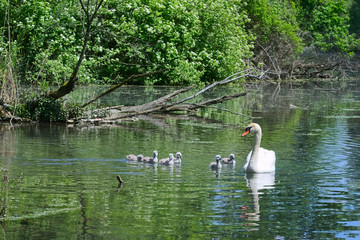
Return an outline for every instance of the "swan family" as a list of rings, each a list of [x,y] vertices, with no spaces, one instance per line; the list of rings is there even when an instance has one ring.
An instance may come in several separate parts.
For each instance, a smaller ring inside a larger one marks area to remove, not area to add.
[[[242,137],[246,136],[249,134],[254,134],[254,142],[253,147],[246,159],[246,162],[243,169],[246,173],[270,173],[275,171],[275,165],[276,157],[274,151],[265,149],[260,147],[262,135],[262,130],[259,124],[255,123],[250,123],[246,128],[244,134],[243,132]],[[134,161],[146,163],[150,163],[164,165],[170,165],[177,164],[181,163],[182,155],[180,152],[177,152],[175,156],[171,153],[170,153],[168,158],[158,160],[158,152],[154,149],[152,157],[144,157],[142,154],[138,155],[130,154],[126,156],[126,159],[130,161]],[[215,161],[210,163],[209,168],[212,170],[217,170],[222,168],[222,164],[230,165],[235,166],[236,162],[235,158],[235,154],[231,153],[229,158],[221,158],[220,154],[215,156]]]

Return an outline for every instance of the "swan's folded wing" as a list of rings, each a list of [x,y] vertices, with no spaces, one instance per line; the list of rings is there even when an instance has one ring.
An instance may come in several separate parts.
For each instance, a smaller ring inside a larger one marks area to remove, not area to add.
[[[276,159],[275,152],[271,150],[263,149],[265,148],[260,148],[260,153],[259,158],[261,159],[261,163],[263,171],[266,172],[270,172],[275,171],[275,163]]]
[[[246,159],[246,162],[243,168],[243,169],[245,172],[249,164],[252,153],[252,152],[251,150]]]

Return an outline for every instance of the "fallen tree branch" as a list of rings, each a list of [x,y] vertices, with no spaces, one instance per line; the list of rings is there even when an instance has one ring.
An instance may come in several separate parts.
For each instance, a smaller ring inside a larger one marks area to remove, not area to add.
[[[175,105],[168,107],[163,107],[163,108],[165,112],[168,111],[168,112],[175,111],[184,111],[195,110],[195,109],[219,103],[236,98],[241,97],[239,96],[244,96],[248,93],[244,92],[246,93],[239,93],[232,95],[219,97],[214,99],[212,99],[199,103],[195,104],[197,103],[179,105]]]
[[[339,73],[345,64],[340,61],[336,62],[332,62],[329,60],[328,62],[314,63],[300,63],[302,62],[297,63],[297,68],[296,66],[295,71],[292,76],[294,78],[305,78],[309,79],[314,78],[330,78],[335,76],[339,74],[330,74],[329,70],[330,71],[336,71]]]
[[[211,105],[222,102],[237,98],[241,96],[244,96],[248,93],[239,93],[232,95],[219,97],[219,98],[212,99],[199,103],[195,104],[195,103],[190,104],[172,105],[174,104],[166,105],[162,104],[154,106],[151,108],[140,111],[125,114],[121,111],[119,115],[115,117],[110,117],[103,119],[106,120],[116,120],[129,118],[140,115],[144,115],[152,113],[160,113],[158,112],[165,113],[181,111],[191,111]]]
[[[194,85],[189,87],[177,90],[169,94],[162,97],[151,102],[136,106],[128,106],[120,105],[103,108],[98,110],[106,111],[107,110],[116,110],[120,111],[124,113],[129,112],[133,112],[139,109],[144,108],[148,108],[152,105],[155,105],[155,103],[167,102],[168,101],[180,94],[188,91],[192,89],[193,89]]]
[[[214,83],[206,87],[194,94],[190,96],[172,104],[173,105],[177,105],[184,102],[194,98],[208,90],[218,85],[223,85],[244,77],[251,76],[250,73],[251,72],[255,70],[252,67],[251,69],[247,69],[240,72],[234,74],[228,77],[221,81],[217,82]]]
[[[152,113],[162,113],[177,112],[181,111],[184,112],[192,111],[212,105],[233,99],[246,95],[246,92],[223,96],[212,99],[207,100],[197,103],[185,103],[188,101],[195,98],[200,95],[216,86],[228,84],[229,83],[242,78],[253,78],[262,79],[267,73],[267,71],[260,73],[254,68],[250,68],[234,74],[228,77],[221,81],[215,82],[204,88],[187,97],[185,97],[177,101],[169,102],[182,93],[186,93],[194,88],[194,86],[189,87],[177,90],[151,102],[147,103],[137,106],[131,106],[127,107],[123,106],[117,106],[108,108],[111,112],[102,118],[96,118],[97,123],[102,121],[106,122],[110,122],[122,119],[127,119],[135,117],[135,116],[151,114]],[[93,120],[85,120],[84,121],[90,122]],[[225,111],[232,112],[227,110]]]

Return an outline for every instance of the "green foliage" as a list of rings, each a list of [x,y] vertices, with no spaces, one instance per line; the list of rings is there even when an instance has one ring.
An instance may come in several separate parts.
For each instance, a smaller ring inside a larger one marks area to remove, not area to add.
[[[253,36],[245,31],[245,23],[248,19],[243,9],[244,4],[240,0],[224,1],[217,0],[209,2],[204,0],[190,1],[173,0],[169,1],[152,1],[132,0],[125,3],[114,0],[110,0],[100,11],[94,23],[90,42],[87,53],[79,74],[79,83],[112,83],[123,79],[135,74],[167,68],[168,72],[143,79],[139,79],[134,83],[159,84],[185,84],[205,82],[209,82],[223,78],[234,72],[242,70],[245,65],[243,60],[251,55],[251,43]],[[13,39],[22,44],[20,50],[21,56],[18,63],[18,70],[22,82],[36,82],[41,86],[60,84],[68,78],[77,61],[83,38],[83,15],[77,1],[56,1],[30,0],[11,5],[11,23]]]
[[[248,1],[238,0],[223,1],[219,0],[131,0],[127,1],[107,0],[98,13],[93,23],[87,51],[79,73],[79,84],[95,83],[100,84],[118,82],[132,75],[167,68],[167,72],[134,80],[131,84],[202,84],[221,79],[246,67],[248,58],[259,53],[264,47],[271,46],[271,52],[279,61],[288,62],[295,58],[305,44],[318,46],[322,51],[335,50],[351,55],[358,46],[359,41],[349,33],[349,2],[345,0],[252,0]],[[83,44],[85,23],[85,17],[78,0],[57,1],[41,0],[13,1],[0,1],[0,18],[5,24],[1,25],[0,49],[6,48],[9,40],[12,44],[12,55],[17,77],[24,83],[36,84],[45,90],[52,85],[59,85],[68,80],[77,62]],[[8,40],[7,21],[11,31]],[[6,16],[9,8],[10,15]]]
[[[2,36],[0,36],[0,90],[2,86],[5,79],[6,71],[7,73],[6,55],[7,49],[6,51],[7,46]]]
[[[284,71],[290,68],[296,58],[303,48],[303,43],[300,34],[300,30],[296,15],[297,10],[296,6],[292,1],[284,0],[250,0],[246,7],[247,13],[251,20],[247,25],[248,31],[252,32],[256,37],[253,50],[255,57],[251,62],[258,67],[264,69],[272,69],[276,72],[278,68]]]
[[[74,119],[79,117],[83,115],[84,111],[84,110],[81,106],[81,104],[73,103],[65,103],[63,107],[64,114],[67,120],[68,119]]]
[[[19,56],[16,66],[19,77],[23,83],[44,82],[48,82],[52,84],[59,84],[65,80],[77,62],[79,49],[82,45],[81,18],[77,0],[67,1],[54,1],[30,0],[28,1],[21,1],[17,3],[10,2],[10,19],[11,37],[13,42],[17,44],[19,48],[17,53]],[[6,6],[4,4],[1,10],[5,10]],[[0,14],[2,20],[6,16]],[[82,72],[79,74],[86,75],[86,73]],[[7,38],[7,33],[3,35]]]
[[[346,0],[312,0],[310,1],[302,1],[305,3],[309,3],[312,7],[305,9],[311,11],[302,12],[304,19],[304,29],[310,31],[312,37],[311,42],[323,51],[336,50],[344,54],[353,55],[353,51],[358,49],[360,45],[359,39],[356,39],[355,34],[350,34],[349,31],[350,26],[349,22],[350,18],[349,11],[349,2]]]
[[[69,119],[80,117],[83,113],[83,108],[78,104],[71,103],[67,103],[63,101],[50,98],[44,98],[37,94],[32,94],[30,95],[25,93],[21,98],[22,102],[16,105],[15,114],[17,116],[28,118],[35,121],[42,122],[64,122]]]
[[[295,4],[291,1],[277,0],[274,1],[270,0],[250,0],[246,8],[251,20],[248,25],[248,28],[256,34],[256,44],[266,47],[270,44],[276,45],[278,50],[284,45],[289,43],[293,46],[294,52],[300,52],[302,49],[302,40],[299,35],[300,30],[296,16],[297,9]]]
[[[204,82],[209,82],[226,76],[243,68],[244,64],[241,60],[251,55],[250,48],[251,35],[245,33],[244,23],[247,19],[243,10],[241,1],[199,1],[182,0],[164,1],[148,1],[132,0],[120,5],[117,1],[108,1],[107,11],[103,10],[100,23],[103,28],[111,31],[98,32],[94,39],[99,42],[96,46],[90,47],[91,55],[101,55],[96,69],[101,70],[97,75],[105,76],[109,79],[114,79],[118,76],[125,77],[137,72],[146,72],[166,68],[170,69],[163,74],[149,77],[144,81],[148,84],[184,84]]]
[[[48,98],[42,98],[37,101],[37,105],[33,112],[31,112],[33,120],[34,119],[35,119],[40,122],[61,122],[65,121],[65,116],[62,110],[62,108],[61,103],[57,100],[52,99]]]
[[[358,1],[353,1],[352,5],[349,11],[350,17],[350,22],[349,20],[350,26],[350,31],[351,33],[355,33],[358,38],[360,35],[360,2]]]

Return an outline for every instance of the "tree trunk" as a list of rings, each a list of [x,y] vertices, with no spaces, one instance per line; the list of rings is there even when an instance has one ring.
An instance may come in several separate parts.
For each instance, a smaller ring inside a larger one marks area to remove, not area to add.
[[[84,41],[81,53],[80,53],[78,61],[68,81],[67,81],[61,85],[59,89],[55,91],[52,91],[46,96],[56,99],[60,98],[68,94],[74,90],[75,84],[77,82],[78,78],[78,73],[81,65],[84,58],[88,42],[90,38],[91,25],[94,19],[104,0],[100,0],[100,2],[95,4],[95,9],[91,16],[89,10],[89,1],[87,1],[87,7],[85,7],[82,1],[83,0],[80,0],[81,7],[84,12],[86,16],[87,21],[86,25],[86,29],[84,37]]]

